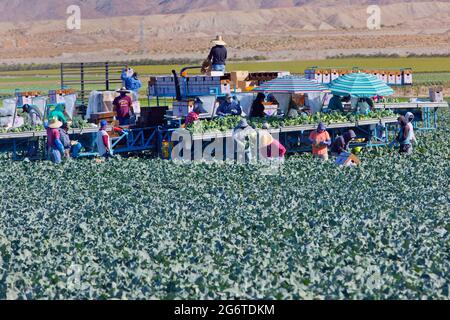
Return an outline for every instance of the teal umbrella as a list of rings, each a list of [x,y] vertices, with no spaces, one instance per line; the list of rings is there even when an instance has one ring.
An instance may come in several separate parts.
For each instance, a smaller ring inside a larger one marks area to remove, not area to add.
[[[365,73],[351,73],[338,78],[331,83],[329,87],[333,94],[337,95],[344,96],[350,95],[362,98],[366,97],[383,96],[388,96],[394,94],[394,90],[382,81],[376,76]]]
[[[314,81],[315,80],[310,80],[303,77],[291,76],[285,76],[267,82],[253,89],[252,91],[257,92],[280,93],[314,93],[329,92],[329,89],[325,86]]]

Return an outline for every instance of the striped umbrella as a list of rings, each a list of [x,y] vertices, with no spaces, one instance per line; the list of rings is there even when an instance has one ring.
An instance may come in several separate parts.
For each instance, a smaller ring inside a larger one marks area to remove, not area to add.
[[[301,77],[291,76],[285,76],[266,82],[258,87],[255,88],[251,91],[258,92],[283,93],[310,93],[331,92],[328,88],[321,84],[320,84],[313,80],[309,80],[305,78]]]
[[[351,73],[338,78],[332,82],[329,86],[333,94],[342,96],[353,95],[351,96],[362,97],[387,96],[394,94],[394,90],[391,88],[377,77],[366,73]]]

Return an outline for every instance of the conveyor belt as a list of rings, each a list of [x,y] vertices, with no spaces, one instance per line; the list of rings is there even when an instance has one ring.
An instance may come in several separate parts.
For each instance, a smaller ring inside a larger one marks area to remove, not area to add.
[[[387,104],[379,103],[375,104],[375,109],[414,109],[435,108],[448,108],[450,103],[446,102],[418,102],[416,103],[385,103]]]
[[[395,123],[398,121],[398,117],[386,117],[388,118],[377,119],[363,120],[356,123],[339,123],[331,124],[326,127],[329,129],[352,128],[367,125]],[[192,140],[204,140],[226,138],[232,137],[233,130],[228,130],[230,131],[214,133],[196,134],[192,135]],[[270,130],[270,133],[275,134],[292,132],[311,131],[316,129],[318,125],[299,125],[301,126],[282,127],[284,128]]]
[[[11,139],[21,139],[26,138],[43,137],[47,135],[46,131],[37,131],[35,132],[32,131],[28,132],[19,132],[15,133],[13,132],[0,134],[0,140]],[[86,128],[84,129],[73,129],[69,130],[69,135],[76,134],[82,134],[93,133],[97,132],[100,128]]]

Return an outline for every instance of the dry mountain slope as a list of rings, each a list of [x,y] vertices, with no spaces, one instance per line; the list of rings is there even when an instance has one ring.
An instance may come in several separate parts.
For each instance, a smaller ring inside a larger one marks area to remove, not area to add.
[[[126,1],[122,0],[47,0],[43,1],[29,0],[2,0],[0,3],[0,21],[48,20],[59,19],[66,17],[66,11],[68,6],[73,5],[79,5],[82,10],[83,17],[88,18],[101,18],[119,16],[131,16],[165,14],[183,13],[203,11],[249,10],[279,8],[300,7],[307,5],[311,5],[317,7],[335,7],[353,5],[357,5],[378,4],[383,5],[395,3],[418,2],[421,0],[411,0],[407,1],[395,0],[342,0],[338,1],[318,0],[206,0],[130,0]]]

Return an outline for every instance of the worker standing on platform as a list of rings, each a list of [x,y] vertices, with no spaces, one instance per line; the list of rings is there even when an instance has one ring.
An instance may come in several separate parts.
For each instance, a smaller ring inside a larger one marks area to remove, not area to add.
[[[48,125],[47,129],[47,146],[49,157],[52,162],[59,165],[62,161],[62,157],[64,154],[64,147],[61,140],[59,129],[64,124],[56,118],[53,118]]]
[[[258,94],[251,107],[250,116],[251,117],[259,118],[263,118],[266,116],[265,111],[265,107],[264,103],[266,98],[264,93],[258,93]]]
[[[344,135],[337,137],[337,138],[334,142],[331,147],[331,152],[332,156],[337,157],[341,154],[345,152],[349,152],[349,147],[352,140],[356,139],[356,135],[354,131],[352,130],[347,131]]]
[[[35,106],[31,106],[27,104],[25,104],[22,108],[23,112],[27,113],[29,118],[30,124],[35,127],[43,124],[43,120],[42,119],[43,117],[39,109]]]
[[[134,72],[133,72],[131,76],[128,73],[130,69],[128,66],[126,68],[122,70],[121,78],[124,83],[126,89],[130,91],[131,91],[137,95],[139,91],[142,87],[142,83],[138,77],[138,73]]]
[[[219,107],[216,112],[217,116],[224,117],[233,115],[234,116],[240,116],[242,113],[242,109],[239,104],[235,101],[234,100],[232,95],[228,93],[227,92],[225,99],[225,100]]]
[[[131,123],[131,115],[133,114],[132,101],[132,100],[127,94],[131,93],[125,88],[120,89],[116,92],[120,93],[120,96],[116,98],[113,102],[114,110],[116,112],[119,123],[122,126],[130,125]]]
[[[325,161],[329,159],[328,148],[331,144],[331,138],[329,134],[326,130],[326,124],[320,123],[317,129],[310,134],[309,139],[312,144],[312,148],[313,156],[320,159]]]
[[[226,68],[227,53],[226,44],[223,40],[222,36],[217,36],[215,40],[211,41],[214,45],[209,54],[207,60],[211,61],[212,67],[212,71],[214,71],[225,72]]]
[[[333,95],[333,96],[329,102],[328,107],[328,109],[330,112],[335,111],[344,112],[343,101],[343,100],[340,96],[336,95]]]
[[[109,159],[112,155],[111,146],[112,146],[110,137],[106,130],[108,125],[107,121],[103,120],[100,124],[100,129],[98,133],[97,134],[97,138],[98,152],[100,156],[106,158],[104,159]]]
[[[71,119],[70,118],[66,111],[66,107],[64,103],[59,103],[58,105],[57,103],[54,109],[54,110],[49,113],[49,117],[47,118],[51,119],[55,118],[59,120],[59,121],[63,123],[67,123],[67,119]]]

